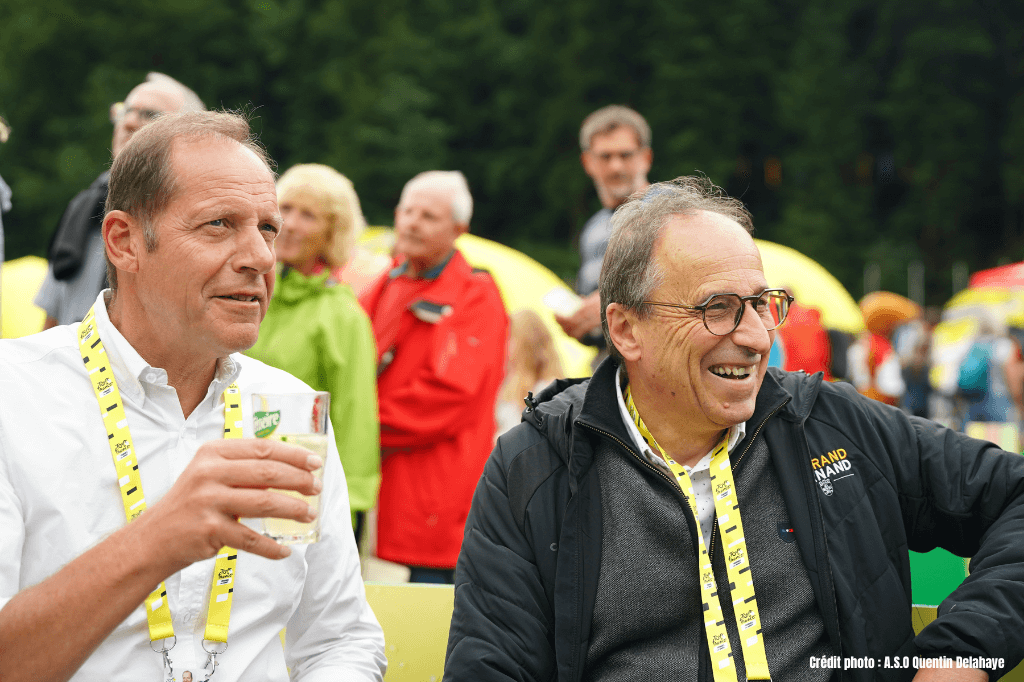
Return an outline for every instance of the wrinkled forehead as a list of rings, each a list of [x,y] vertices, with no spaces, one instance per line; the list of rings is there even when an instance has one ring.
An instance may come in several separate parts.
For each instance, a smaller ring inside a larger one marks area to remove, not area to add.
[[[767,286],[760,253],[750,234],[734,220],[724,215],[698,210],[692,214],[671,216],[666,222],[655,251],[655,257],[661,271],[663,283],[688,298],[705,298],[716,293],[738,293],[746,295],[759,291]]]
[[[399,204],[399,208],[416,205],[426,208],[445,216],[451,217],[454,191],[446,188],[424,184],[416,186],[408,187],[402,193]]]

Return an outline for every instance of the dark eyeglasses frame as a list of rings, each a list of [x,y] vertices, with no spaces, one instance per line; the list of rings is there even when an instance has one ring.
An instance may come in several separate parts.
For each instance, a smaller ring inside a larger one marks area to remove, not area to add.
[[[787,299],[786,313],[776,325],[770,327],[766,326],[766,330],[770,331],[778,328],[785,320],[788,315],[789,307],[796,299],[784,289],[764,289],[758,294],[747,296],[742,296],[732,293],[712,294],[700,305],[675,304],[643,300],[643,304],[683,309],[693,311],[700,311],[702,321],[708,332],[716,336],[727,336],[736,330],[743,316],[746,307],[744,304],[749,301],[756,315],[755,302],[766,294],[780,294]],[[707,323],[706,316],[706,309],[713,299],[723,295],[736,296],[741,301],[732,327],[728,332],[720,334],[711,330]]]

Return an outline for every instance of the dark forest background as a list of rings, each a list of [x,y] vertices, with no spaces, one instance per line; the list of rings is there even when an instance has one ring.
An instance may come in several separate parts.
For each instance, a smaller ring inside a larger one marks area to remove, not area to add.
[[[191,85],[210,107],[246,108],[281,171],[298,162],[327,162],[353,179],[371,224],[389,224],[403,182],[420,170],[439,168],[465,171],[477,202],[473,231],[522,249],[569,279],[574,273],[574,237],[599,202],[579,163],[578,126],[586,114],[605,103],[628,103],[647,117],[654,131],[652,181],[702,171],[752,208],[759,237],[792,246],[827,266],[856,298],[862,295],[865,263],[880,265],[882,288],[907,294],[907,264],[924,263],[927,303],[941,303],[950,297],[952,264],[962,262],[974,270],[1024,258],[1024,4],[1016,0],[886,0],[816,3],[791,0],[626,0],[614,3],[591,0],[108,0],[0,0],[0,112],[14,128],[10,142],[0,146],[0,173],[13,188],[15,209],[4,217],[8,258],[42,253],[66,203],[109,163],[109,106],[155,69]]]

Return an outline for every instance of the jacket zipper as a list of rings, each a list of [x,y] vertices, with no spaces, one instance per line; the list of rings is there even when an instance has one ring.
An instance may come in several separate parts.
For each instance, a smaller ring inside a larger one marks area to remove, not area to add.
[[[685,508],[689,509],[689,503],[679,487],[664,471],[653,465],[615,435],[579,420],[575,420],[574,424],[585,428],[610,439],[619,445],[628,452],[644,466],[657,474],[670,484],[672,488],[686,503]],[[758,425],[745,448],[731,468],[735,470],[752,446],[757,436],[768,420],[784,407],[790,401],[787,399],[771,411]],[[716,538],[718,526],[717,519],[714,519],[709,556],[713,556],[714,543]],[[573,669],[570,679],[579,679],[575,669],[576,659],[576,642],[574,641]],[[700,524],[699,518],[694,517],[694,524]],[[575,639],[578,640],[578,631]]]

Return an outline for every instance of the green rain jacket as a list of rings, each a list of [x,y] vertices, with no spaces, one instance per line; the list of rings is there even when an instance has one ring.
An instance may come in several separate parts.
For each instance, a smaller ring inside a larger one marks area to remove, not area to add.
[[[292,374],[316,390],[327,391],[331,394],[330,414],[339,453],[346,477],[352,512],[365,511],[375,504],[380,478],[379,426],[376,387],[376,351],[370,322],[350,287],[331,278],[329,272],[307,277],[292,268],[278,268],[274,293],[261,326],[257,343],[246,353],[251,357]]]

